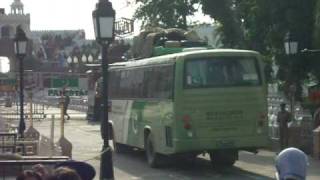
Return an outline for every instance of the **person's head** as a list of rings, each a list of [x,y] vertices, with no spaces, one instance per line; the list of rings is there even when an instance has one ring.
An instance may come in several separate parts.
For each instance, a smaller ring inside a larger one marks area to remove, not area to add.
[[[305,180],[306,178],[307,167],[308,163],[308,159],[305,153],[298,149],[294,148],[287,148],[279,153],[276,159],[276,171],[277,169],[276,176],[277,180]]]
[[[95,170],[93,166],[85,162],[79,161],[69,160],[71,161],[66,161],[61,163],[57,165],[56,166],[55,168],[63,167],[67,167],[76,171],[83,180],[93,180],[96,174]]]
[[[60,167],[56,169],[55,169],[53,173],[48,179],[49,180],[82,180],[78,173],[74,170],[67,167]]]
[[[281,103],[280,106],[281,111],[287,110],[286,109],[286,104],[285,103]]]
[[[32,169],[32,170],[38,174],[43,178],[47,177],[49,175],[49,171],[48,168],[41,164],[37,164],[33,166]]]
[[[31,170],[26,170],[24,171],[16,177],[16,180],[42,180],[41,176],[37,173]]]

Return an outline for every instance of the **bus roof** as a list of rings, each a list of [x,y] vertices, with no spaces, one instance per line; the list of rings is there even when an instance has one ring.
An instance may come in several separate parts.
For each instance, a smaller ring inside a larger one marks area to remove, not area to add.
[[[259,53],[255,51],[248,50],[228,49],[211,49],[207,50],[203,50],[191,51],[177,53],[166,55],[148,58],[146,58],[138,60],[134,60],[123,62],[121,62],[110,64],[110,69],[121,69],[125,67],[129,67],[144,66],[159,64],[167,64],[174,63],[177,59],[177,57],[195,55],[195,56],[209,54],[217,53],[218,54],[230,53],[239,54],[258,55]]]

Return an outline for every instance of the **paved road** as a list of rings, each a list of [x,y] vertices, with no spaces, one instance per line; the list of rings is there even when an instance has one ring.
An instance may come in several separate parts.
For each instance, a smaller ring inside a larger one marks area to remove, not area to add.
[[[115,154],[114,158],[115,174],[116,178],[122,180],[132,179],[151,180],[162,180],[166,179],[171,180],[190,180],[195,179],[199,180],[220,179],[238,179],[249,180],[272,179],[274,174],[274,170],[273,166],[275,153],[267,151],[262,151],[256,155],[250,153],[242,152],[240,154],[240,160],[235,165],[235,167],[224,170],[213,169],[207,156],[204,157],[200,156],[195,163],[189,162],[185,160],[177,159],[166,167],[159,169],[152,169],[147,166],[143,152],[139,151],[133,151],[125,154]],[[99,158],[94,157],[99,154],[102,142],[100,136],[100,126],[97,124],[88,124],[87,122],[79,120],[71,120],[66,123],[66,136],[73,144],[73,155],[74,159],[83,160],[89,160],[89,163],[93,164],[98,172],[99,169]],[[309,180],[315,180],[320,178],[320,172],[316,170],[320,167],[320,163],[312,161],[309,170]],[[45,135],[49,135],[48,130],[49,123],[45,121],[36,123],[36,127]],[[58,140],[59,136],[57,127],[56,140]]]
[[[233,168],[222,170],[213,169],[207,156],[199,156],[195,162],[193,163],[186,160],[176,159],[166,166],[160,169],[153,169],[148,167],[143,152],[139,151],[133,151],[125,154],[114,154],[114,169],[116,179],[123,180],[197,180],[228,179],[232,180],[236,179],[243,180],[264,180],[273,179],[274,175],[274,166],[273,168],[275,153],[268,151],[262,151],[255,155],[250,153],[242,152],[240,154],[240,159]],[[84,120],[80,120],[77,117],[77,120],[73,119],[65,123],[65,136],[73,143],[73,158],[79,160],[85,160],[92,164],[99,173],[99,153],[102,146],[102,141],[100,135],[100,128],[99,124],[89,124]],[[320,165],[319,161],[310,160],[310,164],[308,180],[316,180],[320,179]],[[35,126],[41,133],[41,134],[49,137],[50,122],[48,119],[43,121],[36,121]],[[60,121],[55,121],[55,142],[57,142],[59,138],[60,127]],[[50,108],[47,113],[57,114],[59,110]]]

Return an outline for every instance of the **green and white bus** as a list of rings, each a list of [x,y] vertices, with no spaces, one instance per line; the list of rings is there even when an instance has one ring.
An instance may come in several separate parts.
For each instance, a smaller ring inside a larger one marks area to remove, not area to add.
[[[139,60],[111,64],[109,72],[109,95],[111,99],[111,109],[109,115],[109,120],[112,128],[116,149],[120,150],[129,146],[145,150],[148,162],[151,167],[157,167],[163,155],[189,155],[193,157],[202,153],[209,153],[213,164],[230,166],[234,164],[238,157],[238,150],[254,151],[267,145],[267,108],[266,85],[261,58],[258,52],[243,50],[203,50],[184,52]]]

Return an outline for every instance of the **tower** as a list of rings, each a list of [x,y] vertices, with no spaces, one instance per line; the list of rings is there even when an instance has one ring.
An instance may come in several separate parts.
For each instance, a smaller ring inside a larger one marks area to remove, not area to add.
[[[14,0],[14,1],[11,5],[11,14],[17,14],[24,15],[24,6],[22,2],[20,1],[22,0]]]
[[[10,67],[11,71],[15,71],[16,67],[16,63],[15,56],[13,48],[13,43],[12,39],[13,39],[16,32],[16,27],[19,25],[23,28],[29,38],[31,34],[30,27],[30,14],[25,14],[24,10],[24,6],[21,0],[13,0],[10,13],[6,13],[4,8],[0,8],[0,56],[7,57],[9,58],[10,62]]]

